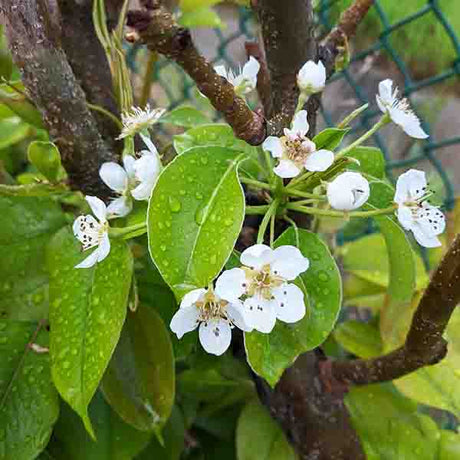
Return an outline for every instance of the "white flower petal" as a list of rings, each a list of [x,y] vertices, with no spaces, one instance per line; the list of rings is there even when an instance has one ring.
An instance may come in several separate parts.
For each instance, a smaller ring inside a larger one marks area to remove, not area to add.
[[[395,100],[394,93],[392,88],[393,84],[393,82],[390,78],[385,80],[381,81],[378,88],[379,90],[379,94],[381,101],[385,104],[391,105],[394,101]]]
[[[241,253],[240,260],[242,264],[248,267],[259,269],[264,265],[271,262],[273,250],[269,246],[262,244],[256,244],[246,249]]]
[[[98,198],[94,196],[85,196],[85,198],[89,205],[93,213],[100,222],[105,222],[106,220],[107,212],[107,208],[104,202]]]
[[[269,151],[274,158],[279,158],[282,156],[283,150],[283,146],[281,141],[280,138],[273,136],[268,136],[264,142],[263,141],[262,147],[264,150]]]
[[[309,267],[309,260],[303,256],[301,252],[297,247],[289,245],[285,245],[279,247],[274,250],[272,255],[273,261],[271,264],[271,269],[273,273],[282,277],[288,280],[293,280],[301,273],[305,272]]]
[[[119,193],[123,193],[126,189],[128,185],[128,177],[127,173],[123,167],[116,163],[112,162],[103,163],[99,171],[99,174],[103,182],[110,188],[115,191]]]
[[[232,323],[241,330],[247,332],[251,332],[253,328],[248,325],[245,318],[245,311],[242,302],[238,301],[237,303],[230,303],[227,307],[227,314]]]
[[[220,356],[227,350],[231,342],[231,328],[227,321],[221,320],[213,320],[206,323],[202,323],[199,328],[199,338],[202,346],[208,353]]]
[[[83,237],[87,231],[91,229],[96,233],[100,227],[100,225],[96,219],[91,215],[86,215],[84,216],[80,216],[76,218],[74,222],[72,227],[74,235],[77,239],[83,242]]]
[[[131,191],[131,195],[132,195],[134,199],[139,200],[137,201],[147,200],[150,198],[152,190],[154,186],[154,183],[144,182],[142,183],[141,183]]]
[[[258,73],[260,69],[260,64],[252,55],[243,67],[242,72],[243,77],[249,80],[252,80],[256,78]]]
[[[348,211],[356,209],[362,206],[367,200],[370,194],[370,189],[368,181],[359,173],[351,172],[345,172],[336,177],[332,182],[328,184],[327,195],[329,203],[334,209],[345,211]]]
[[[156,155],[145,154],[134,162],[134,166],[135,176],[138,181],[142,182],[146,182],[153,183],[159,175],[161,168],[161,163]]]
[[[100,262],[104,259],[106,258],[110,251],[110,240],[108,234],[109,233],[105,233],[100,242],[98,248],[98,256],[97,261]]]
[[[410,207],[404,206],[405,205],[400,205],[397,210],[396,213],[398,219],[401,224],[405,230],[411,230],[414,224],[414,219]]]
[[[134,166],[135,158],[131,155],[125,155],[123,158],[123,166],[127,174],[128,178],[128,179],[132,179],[134,176]]]
[[[326,79],[326,70],[322,62],[320,60],[317,65],[314,61],[310,60],[303,65],[298,74],[297,78],[297,82],[300,90],[309,94],[317,93],[323,90],[325,85]]]
[[[402,204],[406,202],[415,200],[423,196],[426,191],[427,184],[425,172],[419,170],[411,169],[400,175],[396,184],[396,191],[394,201],[399,204]]]
[[[93,266],[97,263],[99,255],[99,247],[98,247],[86,258],[80,263],[75,266],[75,268],[89,268]]]
[[[119,218],[124,217],[130,213],[132,209],[132,200],[125,196],[120,197],[115,199],[110,202],[107,208],[107,214],[108,218],[119,217]]]
[[[157,149],[153,143],[150,137],[140,133],[140,137],[141,137],[145,145],[147,146],[148,152],[154,155],[158,155],[158,153]]]
[[[189,307],[193,305],[198,301],[206,294],[207,290],[203,288],[198,288],[200,289],[195,289],[185,294],[181,301],[180,308],[184,308]]]
[[[228,301],[229,302],[235,302],[242,296],[245,291],[246,281],[246,276],[244,271],[240,268],[232,268],[234,269],[227,270],[222,273],[217,280],[215,286],[215,292],[220,298]]]
[[[282,178],[292,178],[297,176],[301,173],[301,169],[298,168],[295,163],[290,160],[281,159],[279,163],[273,170],[275,174]]]
[[[252,328],[264,333],[270,333],[274,328],[276,321],[276,314],[274,302],[268,301],[258,296],[254,296],[246,299],[244,302],[244,317],[247,325]]]
[[[322,149],[321,150],[315,151],[310,154],[305,162],[305,170],[316,172],[317,171],[324,171],[328,169],[332,165],[334,161],[334,153],[328,150]]]
[[[441,211],[437,207],[433,206],[427,202],[422,202],[422,208],[419,212],[420,216],[418,220],[424,229],[426,234],[432,234],[437,235],[442,233],[445,229],[446,224],[445,217]]]
[[[413,138],[420,139],[425,139],[430,136],[422,129],[420,121],[416,115],[412,113],[406,113],[404,118],[404,122],[401,126],[406,134]]]
[[[276,305],[275,307],[277,319],[287,323],[294,323],[300,320],[305,316],[306,310],[304,299],[304,294],[300,288],[293,284],[288,284],[274,289],[272,292],[276,300]]]
[[[427,235],[419,224],[415,223],[411,229],[417,242],[423,247],[432,248],[441,246],[441,242],[436,235]]]
[[[175,333],[179,340],[182,338],[184,334],[193,330],[197,327],[199,323],[198,318],[199,314],[199,310],[194,306],[182,307],[174,314],[171,320],[170,325],[171,330]]]
[[[220,76],[228,80],[228,76],[227,72],[226,67],[222,65],[219,65],[214,67],[215,72]]]
[[[305,110],[301,110],[295,114],[292,124],[292,127],[290,131],[291,133],[300,137],[305,137],[307,133],[309,130],[309,125],[307,119],[307,111]]]

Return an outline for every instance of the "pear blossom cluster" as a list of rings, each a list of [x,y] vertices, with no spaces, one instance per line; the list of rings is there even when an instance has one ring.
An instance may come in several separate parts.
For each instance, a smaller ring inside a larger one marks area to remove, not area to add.
[[[222,355],[231,344],[231,329],[235,326],[245,332],[256,330],[263,333],[270,333],[275,326],[277,320],[288,323],[295,323],[305,316],[306,310],[303,291],[291,282],[309,268],[309,260],[294,246],[286,245],[273,249],[263,244],[256,244],[243,251],[240,258],[241,267],[224,271],[216,281],[215,288],[193,290],[184,296],[179,309],[173,317],[170,324],[171,329],[179,339],[186,333],[199,327],[199,339],[204,349],[211,354]]]
[[[99,174],[103,182],[118,196],[110,201],[108,207],[99,197],[89,196],[85,198],[97,220],[91,215],[80,216],[74,221],[73,228],[74,235],[82,244],[82,251],[95,248],[89,256],[76,266],[76,268],[89,268],[106,258],[110,251],[109,228],[109,219],[125,217],[130,213],[133,207],[133,199],[143,201],[148,200],[161,170],[162,166],[158,152],[150,137],[142,132],[159,119],[164,112],[164,109],[157,109],[153,110],[147,105],[145,109],[135,107],[128,113],[122,115],[123,128],[119,139],[139,134],[146,147],[137,156],[127,155],[123,156],[123,166],[114,162],[105,162],[100,166]]]
[[[240,96],[244,96],[252,91],[256,88],[257,80],[257,76],[260,69],[260,64],[255,58],[251,56],[241,69],[236,73],[222,65],[215,66],[214,69],[218,75],[226,79],[229,83],[233,85],[236,93]]]

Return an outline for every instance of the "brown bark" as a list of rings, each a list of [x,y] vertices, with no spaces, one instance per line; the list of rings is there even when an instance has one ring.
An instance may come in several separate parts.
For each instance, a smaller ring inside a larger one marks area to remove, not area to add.
[[[14,60],[21,72],[22,80],[31,98],[41,112],[47,129],[59,148],[64,166],[69,176],[70,185],[87,194],[96,194],[107,197],[109,191],[99,179],[99,167],[103,162],[112,160],[113,156],[99,133],[95,119],[87,107],[85,94],[77,82],[59,42],[59,31],[53,25],[49,15],[47,2],[43,0],[2,0],[0,6],[2,12],[6,20],[6,31]]]

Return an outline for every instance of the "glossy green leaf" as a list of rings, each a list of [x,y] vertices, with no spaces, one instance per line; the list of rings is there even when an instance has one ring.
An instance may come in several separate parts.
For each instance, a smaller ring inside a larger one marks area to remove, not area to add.
[[[59,206],[52,200],[48,198],[30,197],[8,197],[0,196],[0,214],[2,218],[0,229],[0,318],[5,318],[19,320],[35,320],[46,319],[48,315],[48,275],[45,262],[45,253],[46,245],[55,232],[65,224],[65,217]]]
[[[460,419],[460,309],[457,308],[451,318],[447,327],[444,335],[448,343],[448,352],[446,357],[439,363],[435,365],[422,368],[406,376],[394,381],[398,389],[407,396],[421,403],[449,411],[456,415]]]
[[[208,124],[209,120],[201,111],[193,107],[189,106],[181,106],[171,111],[166,113],[159,121],[161,123],[166,123],[178,126],[187,127],[193,127],[199,125]]]
[[[45,448],[51,434],[53,425],[58,417],[59,409],[58,395],[51,381],[48,353],[38,353],[30,348],[27,344],[32,343],[44,348],[48,346],[48,332],[43,328],[38,329],[38,323],[0,320],[0,459],[5,460],[34,459]]]
[[[390,384],[380,384],[361,387],[352,387],[350,392],[345,396],[345,402],[351,416],[353,425],[357,431],[367,458],[374,460],[402,459],[437,460],[439,432],[435,422],[427,416],[417,413],[417,406],[415,402],[409,400],[396,392]]]
[[[181,296],[191,289],[206,286],[220,271],[231,253],[242,226],[245,205],[243,191],[237,177],[237,168],[244,155],[229,149],[213,146],[194,148],[175,158],[164,170],[160,176],[151,197],[148,212],[148,232],[150,253],[163,278],[171,287],[177,296]]]
[[[382,354],[380,335],[378,329],[370,324],[357,321],[351,320],[340,324],[338,326],[334,331],[334,338],[342,347],[351,353],[359,357],[368,358]]]
[[[222,28],[224,25],[219,16],[215,11],[208,7],[204,7],[188,12],[184,12],[180,15],[178,19],[178,23],[184,27],[188,28],[205,27]]]
[[[393,215],[377,216],[375,220],[385,240],[389,263],[389,283],[386,301],[380,315],[380,329],[385,351],[395,349],[404,342],[406,329],[402,327],[402,317],[411,317],[413,312],[413,305],[412,301],[416,286],[416,267],[413,249],[407,236]],[[371,194],[368,204],[374,208],[386,207],[393,200],[394,188],[382,181],[370,180]]]
[[[0,184],[0,197],[49,197],[50,195],[54,195],[68,192],[68,188],[63,185],[54,185],[43,183],[30,183],[32,184],[20,185],[8,185]]]
[[[223,0],[180,0],[180,8],[184,11],[191,11],[202,8],[212,6],[222,1]]]
[[[55,427],[52,440],[48,448],[52,458],[70,460],[131,460],[146,447],[150,440],[152,434],[148,432],[142,432],[135,429],[121,420],[105,401],[102,395],[98,390],[89,407],[89,415],[93,421],[96,437],[96,441],[91,438],[85,430],[79,418],[66,403],[61,403],[61,415]]]
[[[460,434],[455,432],[444,430],[440,430],[441,436],[439,443],[439,460],[457,460],[460,456]]]
[[[340,309],[342,296],[341,279],[339,271],[334,259],[325,243],[315,234],[305,230],[299,230],[298,241],[294,229],[290,228],[283,233],[275,242],[275,246],[288,245],[298,246],[304,256],[310,259],[310,268],[300,275],[296,281],[299,287],[304,291],[307,310],[305,317],[299,322],[289,325],[278,320],[271,334],[265,334],[254,331],[250,333],[245,333],[245,345],[249,364],[256,373],[260,375],[272,386],[276,384],[285,369],[291,365],[299,354],[314,348],[321,344],[327,337],[334,327]]]
[[[344,137],[349,131],[349,129],[327,128],[316,135],[313,139],[317,150],[324,149],[329,150],[333,150],[340,145]]]
[[[4,149],[9,146],[17,143],[24,139],[29,135],[30,129],[28,125],[24,123],[17,117],[14,117],[0,120],[0,150]]]
[[[102,381],[102,389],[105,397],[112,407],[124,421],[141,431],[153,431],[160,433],[161,429],[169,418],[174,400],[175,382],[174,358],[169,333],[160,317],[153,309],[140,305],[135,312],[129,312],[117,346]]]
[[[236,434],[237,456],[238,460],[295,460],[297,457],[292,447],[286,438],[280,426],[270,415],[267,410],[258,402],[254,401],[246,406],[243,410],[238,421]]]
[[[170,417],[163,430],[162,436],[164,441],[162,446],[156,437],[153,436],[149,444],[136,458],[136,460],[179,460],[184,446],[184,442],[185,428],[182,414],[178,408],[174,406]]]
[[[50,340],[51,348],[52,374],[56,387],[63,398],[82,418],[88,431],[92,433],[91,423],[87,414],[87,408],[98,386],[118,341],[125,317],[132,275],[132,255],[125,242],[112,240],[110,254],[100,263],[89,269],[78,269],[74,268],[84,257],[80,250],[80,244],[74,237],[69,228],[59,231],[50,243],[47,260],[50,273],[50,319],[51,333]]]
[[[28,156],[29,160],[38,170],[42,174],[51,182],[55,182],[58,178],[61,166],[61,160],[59,151],[55,144],[51,142],[34,141],[28,145]]]
[[[382,179],[385,177],[385,159],[381,150],[375,147],[359,146],[348,152],[346,156],[353,158],[359,161],[359,165],[351,163],[347,167],[347,169],[365,173],[377,178]]]

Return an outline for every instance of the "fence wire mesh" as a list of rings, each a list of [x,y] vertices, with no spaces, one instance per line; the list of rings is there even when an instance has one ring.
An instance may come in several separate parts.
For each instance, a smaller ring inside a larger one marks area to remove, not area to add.
[[[383,152],[387,161],[387,170],[390,180],[400,168],[422,167],[428,171],[432,185],[441,196],[447,211],[453,207],[455,194],[460,190],[460,163],[454,153],[460,153],[460,48],[460,5],[458,0],[407,0],[400,2],[389,0],[377,0],[358,31],[357,38],[350,44],[351,54],[350,65],[332,78],[324,94],[321,114],[325,125],[332,125],[357,106],[370,102],[369,107],[356,122],[353,128],[356,133],[370,128],[379,115],[374,96],[379,81],[389,76],[397,82],[404,97],[408,98],[414,110],[422,121],[422,126],[430,136],[427,140],[412,142],[392,128],[375,135],[373,141]],[[253,40],[258,32],[251,10],[225,5],[218,10],[226,25],[226,29],[195,30],[194,35],[198,46],[211,61],[234,68],[246,60],[243,42]],[[177,65],[160,58],[155,64],[151,75],[154,85],[155,104],[172,109],[186,103],[202,107],[205,103],[198,95],[194,84]],[[341,11],[350,4],[352,0],[317,0],[316,8],[319,36],[325,36],[337,20]],[[132,48],[128,57],[141,85],[144,78],[145,49]],[[339,100],[345,101],[339,108],[336,104]]]

